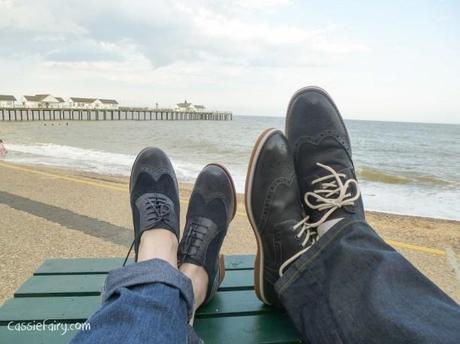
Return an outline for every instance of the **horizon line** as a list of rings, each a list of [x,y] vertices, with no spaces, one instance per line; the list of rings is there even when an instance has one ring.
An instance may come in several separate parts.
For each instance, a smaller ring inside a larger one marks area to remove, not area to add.
[[[352,118],[348,118],[344,116],[342,116],[344,120],[351,121],[360,121],[375,122],[396,123],[420,124],[430,124],[451,125],[460,125],[460,121],[458,122],[425,122],[413,121],[405,120],[397,121],[393,120],[373,119]],[[284,115],[245,115],[234,113],[233,114],[234,117],[264,117],[279,118],[283,118],[286,116]]]

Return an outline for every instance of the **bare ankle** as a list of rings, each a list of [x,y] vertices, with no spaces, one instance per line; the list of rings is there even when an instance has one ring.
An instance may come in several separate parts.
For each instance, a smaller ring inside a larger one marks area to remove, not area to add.
[[[138,255],[138,262],[157,258],[169,262],[173,267],[177,268],[177,255],[178,241],[176,236],[171,231],[164,229],[146,230],[142,235],[140,241]]]
[[[199,307],[204,301],[207,295],[208,281],[209,280],[208,275],[205,269],[201,266],[189,263],[185,263],[180,266],[180,271],[190,278],[192,282],[193,289],[195,301],[195,309]]]

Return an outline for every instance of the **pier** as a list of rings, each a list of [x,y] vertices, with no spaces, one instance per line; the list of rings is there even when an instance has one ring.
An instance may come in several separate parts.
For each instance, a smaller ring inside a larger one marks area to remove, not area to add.
[[[232,112],[191,112],[179,111],[168,109],[153,109],[155,110],[127,108],[114,110],[104,109],[91,109],[61,108],[57,109],[51,108],[0,108],[0,120],[3,121],[109,121],[130,120],[141,121],[164,120],[174,120],[172,121],[185,120],[226,121],[232,120]]]

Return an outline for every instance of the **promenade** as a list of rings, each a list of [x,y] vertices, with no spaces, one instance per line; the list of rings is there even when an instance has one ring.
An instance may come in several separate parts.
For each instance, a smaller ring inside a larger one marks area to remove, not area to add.
[[[124,257],[132,240],[132,228],[128,189],[128,179],[108,176],[13,164],[0,162],[0,220],[1,238],[0,267],[2,274],[0,285],[0,304],[12,296],[13,292],[32,274],[45,259],[52,258],[98,257]],[[369,212],[366,218],[380,235],[455,300],[460,303],[460,272],[459,268],[460,252],[460,222]],[[246,217],[242,195],[238,195],[237,215],[231,225],[223,249],[224,254],[254,254],[257,248],[254,236]],[[184,218],[192,184],[181,184],[181,225],[185,223]]]

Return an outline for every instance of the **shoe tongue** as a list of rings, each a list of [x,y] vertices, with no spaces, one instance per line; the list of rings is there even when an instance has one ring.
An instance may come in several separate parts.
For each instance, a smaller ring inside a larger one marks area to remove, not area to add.
[[[329,220],[325,222],[318,227],[318,238],[320,238],[336,224],[340,222],[340,221],[344,219],[341,217],[335,219]]]

